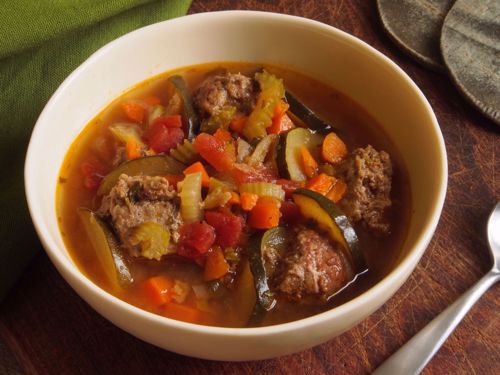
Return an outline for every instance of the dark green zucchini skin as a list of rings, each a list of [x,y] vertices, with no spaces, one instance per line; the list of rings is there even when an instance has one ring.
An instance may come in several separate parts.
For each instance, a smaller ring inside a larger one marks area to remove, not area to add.
[[[290,106],[289,111],[299,118],[312,130],[322,132],[329,132],[335,130],[334,127],[319,117],[309,108],[304,104],[298,100],[295,96],[288,91],[285,91],[285,98],[287,102]]]
[[[186,167],[185,165],[179,162],[170,156],[166,155],[156,155],[154,156],[149,156],[128,161],[120,165],[108,174],[101,183],[97,192],[98,195],[106,195],[116,183],[121,174],[126,174],[130,176],[144,175],[153,176],[158,176],[170,174],[181,174]]]
[[[274,308],[277,301],[269,285],[269,276],[270,269],[265,263],[264,253],[268,247],[272,247],[281,252],[285,252],[286,242],[288,237],[286,229],[282,227],[276,227],[261,233],[257,233],[251,238],[250,243],[249,264],[253,276],[257,299],[254,309],[248,323],[248,326],[255,326],[259,324],[264,317],[266,312]]]
[[[342,238],[333,238],[333,240],[342,244],[344,249],[345,254],[352,264],[355,274],[361,273],[367,270],[367,266],[356,232],[345,214],[337,204],[317,192],[302,188],[298,188],[293,195],[296,202],[295,196],[298,195],[308,198],[310,201],[308,206],[311,207],[312,202],[316,202],[320,207],[330,217],[342,236]],[[308,210],[308,207],[302,207],[298,204],[303,214],[302,209]]]
[[[118,241],[106,222],[103,221],[97,214],[90,210],[85,208],[79,208],[78,212],[84,228],[105,273],[112,285],[121,288],[126,288],[132,285],[134,281],[129,268],[128,263],[121,249]]]
[[[199,133],[200,123],[193,106],[191,96],[188,91],[184,79],[179,75],[175,75],[168,78],[168,79],[174,86],[177,91],[181,97],[183,102],[183,111],[182,118],[183,130],[186,138],[191,140]]]

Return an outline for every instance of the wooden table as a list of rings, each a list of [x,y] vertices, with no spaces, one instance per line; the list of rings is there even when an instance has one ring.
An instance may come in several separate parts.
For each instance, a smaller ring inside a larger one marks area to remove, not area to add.
[[[500,144],[499,128],[478,114],[457,92],[447,77],[424,69],[398,50],[382,30],[373,1],[361,0],[272,1],[266,0],[231,1],[227,0],[194,0],[189,13],[229,9],[249,9],[287,13],[306,17],[332,25],[358,37],[388,56],[404,69],[423,91],[434,109],[444,134],[449,160],[449,187],[442,217],[435,235],[418,267],[401,289],[381,309],[346,333],[324,344],[297,354],[265,361],[238,363],[213,362],[185,357],[156,348],[137,339],[115,327],[97,314],[78,297],[59,275],[42,250],[30,265],[19,282],[0,308],[0,370],[2,374],[162,374],[324,374],[347,375],[368,374],[483,275],[490,267],[485,238],[485,225],[488,213],[500,196],[499,185],[500,158],[498,153]],[[489,375],[500,374],[500,289],[496,285],[479,301],[425,370],[423,374],[456,375],[476,374]]]

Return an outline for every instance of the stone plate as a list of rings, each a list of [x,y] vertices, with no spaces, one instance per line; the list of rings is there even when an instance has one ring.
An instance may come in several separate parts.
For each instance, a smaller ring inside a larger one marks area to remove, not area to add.
[[[500,126],[500,0],[457,0],[445,19],[442,30],[441,39],[441,48],[444,62],[455,84],[466,98],[483,113]]]
[[[444,69],[439,43],[442,25],[446,15],[454,3],[454,0],[377,0],[378,11],[384,28],[389,35],[400,48],[426,67],[439,71],[443,71]]]

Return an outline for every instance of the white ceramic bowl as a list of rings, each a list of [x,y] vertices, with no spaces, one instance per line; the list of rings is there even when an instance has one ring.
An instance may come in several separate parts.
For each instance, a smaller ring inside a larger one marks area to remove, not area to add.
[[[51,260],[73,289],[97,311],[119,327],[152,344],[185,355],[218,360],[252,360],[278,356],[302,350],[324,342],[350,328],[379,308],[403,283],[415,267],[429,242],[438,222],[446,191],[447,177],[446,153],[442,136],[431,107],[419,89],[403,71],[386,57],[358,39],[332,27],[306,19],[269,13],[230,11],[188,16],[152,25],[130,33],[110,43],[95,53],[65,80],[47,104],[35,125],[27,155],[25,169],[25,184],[30,213],[39,236]],[[365,293],[339,307],[306,319],[269,327],[238,329],[201,326],[168,319],[136,308],[103,291],[79,272],[65,248],[56,219],[55,195],[58,173],[69,146],[85,125],[111,101],[133,85],[159,73],[180,67],[212,61],[235,61],[264,62],[287,66],[323,81],[351,97],[376,118],[401,152],[409,172],[412,206],[409,231],[402,250],[404,256],[390,274]]]

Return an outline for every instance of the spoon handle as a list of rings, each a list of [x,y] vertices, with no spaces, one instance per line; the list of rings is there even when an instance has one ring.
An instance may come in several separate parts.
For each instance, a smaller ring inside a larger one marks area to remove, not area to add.
[[[427,325],[372,373],[372,375],[389,375],[396,374],[415,375],[419,374],[448,337],[453,331],[473,305],[500,277],[498,273],[490,271],[456,301],[442,312]]]

